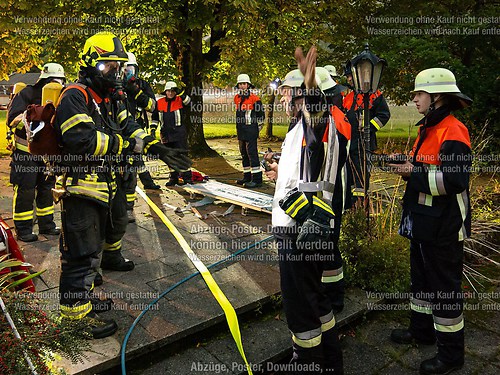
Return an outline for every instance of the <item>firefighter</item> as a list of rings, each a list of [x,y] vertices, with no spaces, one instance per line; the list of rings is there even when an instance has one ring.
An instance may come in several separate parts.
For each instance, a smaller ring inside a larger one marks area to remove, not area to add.
[[[148,112],[152,113],[156,107],[156,102],[154,93],[148,82],[138,77],[139,69],[135,56],[132,52],[127,52],[128,60],[125,67],[125,90],[127,94],[127,107],[137,123],[146,131],[149,127]],[[146,168],[142,155],[137,155],[133,162],[133,170],[126,188],[127,203],[127,207],[129,222],[135,222],[135,218],[133,214],[133,209],[136,198],[135,188],[137,184],[137,175],[138,175],[145,189],[160,189],[160,186],[154,182],[150,173]],[[154,133],[152,130],[152,135],[154,138]]]
[[[289,72],[279,88],[282,102],[291,121],[283,146],[279,166],[275,162],[270,165],[271,171],[266,172],[267,177],[276,181],[272,212],[272,224],[278,247],[281,287],[287,323],[292,334],[293,346],[293,357],[287,373],[298,374],[343,373],[343,359],[331,304],[322,287],[323,266],[325,261],[332,258],[334,250],[332,232],[334,213],[331,207],[339,159],[339,144],[336,130],[322,94],[318,87],[315,71],[316,49],[312,47],[305,58],[300,48],[295,53],[300,68]]]
[[[389,164],[393,171],[408,181],[403,200],[403,211],[399,234],[410,239],[411,286],[412,297],[410,301],[411,312],[409,329],[394,329],[390,338],[397,343],[406,344],[414,342],[431,345],[437,341],[437,356],[420,363],[420,374],[446,374],[463,366],[464,360],[464,332],[463,301],[461,290],[464,239],[470,236],[471,222],[469,183],[471,160],[471,145],[468,130],[451,112],[470,105],[473,101],[459,91],[453,72],[442,68],[432,68],[421,72],[415,77],[414,99],[418,112],[425,117],[417,123],[419,127],[418,135],[407,161],[402,164]]]
[[[160,134],[161,142],[165,145],[171,148],[188,150],[187,135],[187,129],[185,123],[185,107],[191,103],[191,99],[189,95],[181,92],[176,83],[172,81],[168,81],[165,85],[164,90],[162,93],[165,97],[159,99],[157,107],[152,116],[153,122],[161,122]],[[180,183],[181,184],[192,183],[192,171],[189,169],[179,171],[171,170],[169,179],[165,186],[173,186]],[[178,180],[180,176],[183,180]]]
[[[123,104],[125,97],[122,84],[123,66],[129,58],[120,40],[113,33],[101,32],[87,39],[81,55],[78,83],[70,85],[62,94],[56,112],[54,125],[60,139],[62,152],[60,169],[63,173],[58,179],[56,191],[61,202],[62,234],[60,238],[61,272],[59,289],[60,295],[60,310],[63,317],[71,319],[88,319],[93,338],[102,338],[113,334],[117,328],[116,321],[99,319],[93,308],[90,295],[104,243],[118,245],[103,254],[102,265],[113,266],[124,265],[120,242],[127,224],[126,199],[122,184],[127,171],[128,156],[134,153],[147,153],[155,156],[176,169],[189,167],[190,162],[186,155],[176,150],[168,149],[150,136],[135,122]]]
[[[237,78],[237,83],[235,87],[238,91],[234,98],[234,102],[236,107],[236,127],[243,168],[243,178],[235,182],[239,185],[242,185],[247,188],[253,188],[262,186],[262,172],[260,168],[260,162],[257,147],[257,141],[262,124],[264,120],[264,109],[261,101],[259,97],[249,90],[254,88],[247,74],[240,74]]]
[[[44,65],[38,80],[34,85],[28,85],[14,97],[9,105],[7,122],[14,135],[10,180],[14,188],[13,213],[14,224],[18,239],[24,242],[32,242],[37,240],[38,236],[33,232],[34,212],[33,201],[36,205],[36,214],[40,234],[49,235],[59,235],[60,231],[54,222],[54,207],[51,190],[56,182],[54,176],[46,174],[45,164],[41,158],[29,153],[25,127],[22,117],[28,105],[33,104],[41,105],[42,90],[45,85],[51,82],[65,83],[65,73],[63,67],[56,63],[48,63]]]
[[[373,153],[377,148],[376,132],[386,125],[390,118],[390,111],[387,103],[379,89],[376,92],[371,94],[369,100],[370,132],[369,149],[365,150],[365,146],[363,134],[363,123],[362,119],[363,105],[363,94],[351,91],[344,97],[343,104],[343,108],[352,127],[352,138],[350,146],[350,168],[351,174],[350,179],[353,184],[353,203],[358,199],[362,200],[364,197],[364,180],[369,187],[370,173],[370,167],[367,175],[364,179],[364,164],[367,155]],[[351,61],[347,61],[344,74],[347,78],[348,85],[350,89],[354,89],[353,84]]]
[[[338,83],[339,76],[336,69],[333,65],[325,65],[324,67],[328,72],[335,84],[329,93],[330,98],[329,101],[338,108],[341,109],[343,108],[343,99],[346,92],[348,88]]]
[[[344,307],[345,283],[343,276],[343,263],[342,258],[338,244],[339,242],[342,216],[345,210],[351,207],[351,193],[350,184],[348,180],[349,170],[349,163],[346,162],[348,157],[351,137],[351,125],[348,121],[345,115],[337,104],[343,103],[337,99],[342,96],[337,83],[333,80],[332,73],[336,73],[334,66],[328,66],[334,69],[327,70],[326,68],[317,67],[316,72],[320,81],[319,86],[325,95],[328,106],[337,131],[338,147],[338,160],[337,175],[335,181],[335,188],[332,203],[332,208],[335,215],[333,233],[334,257],[332,261],[325,261],[322,280],[326,293],[331,301],[333,313],[338,313],[342,311]]]

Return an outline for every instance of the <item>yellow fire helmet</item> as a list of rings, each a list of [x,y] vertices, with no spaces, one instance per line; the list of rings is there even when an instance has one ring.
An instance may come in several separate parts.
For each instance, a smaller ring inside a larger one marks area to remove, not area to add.
[[[80,64],[83,67],[95,67],[99,61],[119,61],[125,63],[129,60],[125,49],[119,38],[111,32],[99,32],[86,40],[81,57]]]

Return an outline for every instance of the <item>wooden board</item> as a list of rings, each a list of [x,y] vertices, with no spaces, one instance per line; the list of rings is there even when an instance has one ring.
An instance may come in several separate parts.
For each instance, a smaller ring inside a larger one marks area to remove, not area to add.
[[[231,185],[218,182],[214,180],[209,180],[208,182],[200,184],[189,184],[182,186],[185,190],[191,194],[199,194],[220,200],[246,208],[271,214],[272,212],[272,204],[273,196],[271,195]]]

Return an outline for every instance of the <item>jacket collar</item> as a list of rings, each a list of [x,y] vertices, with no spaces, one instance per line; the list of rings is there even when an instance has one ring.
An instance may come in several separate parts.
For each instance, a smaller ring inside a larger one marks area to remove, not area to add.
[[[422,126],[427,128],[430,127],[437,125],[439,123],[445,118],[450,115],[450,108],[446,105],[443,106],[438,108],[430,112],[415,125],[418,126]]]

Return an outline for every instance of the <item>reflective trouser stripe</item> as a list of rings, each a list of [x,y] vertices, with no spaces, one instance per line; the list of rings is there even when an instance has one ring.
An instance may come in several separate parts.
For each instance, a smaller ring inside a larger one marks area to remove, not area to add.
[[[15,144],[15,148],[18,150],[26,152],[29,152],[28,146],[23,144],[16,141]]]
[[[73,307],[66,306],[64,305],[60,305],[60,307],[61,315],[65,318],[76,320],[81,319],[87,315],[92,309],[92,306],[90,301],[86,303],[85,304]]]
[[[430,302],[413,298],[410,300],[410,304],[411,310],[412,310],[418,313],[428,314],[428,315],[432,314],[432,305]]]
[[[359,188],[354,188],[352,191],[352,195],[355,196],[365,197],[363,196],[365,195],[363,190]]]
[[[434,321],[434,326],[435,330],[440,332],[447,333],[451,333],[460,331],[464,328],[464,324],[463,313],[459,317],[455,318],[444,318],[438,317],[434,315],[433,317]]]
[[[321,328],[322,332],[325,332],[331,329],[335,326],[336,323],[334,315],[332,311],[330,311],[327,315],[320,317],[320,320],[322,324]]]
[[[32,220],[34,215],[34,211],[32,210],[30,211],[23,212],[17,213],[19,212],[14,212],[13,219],[16,221],[21,221]]]
[[[261,172],[260,167],[253,167],[252,169],[251,167],[251,172],[252,174],[259,173]]]
[[[322,328],[321,327],[308,331],[297,333],[292,333],[292,339],[294,343],[303,348],[311,348],[317,346],[321,344],[322,332]]]
[[[16,221],[20,221],[33,220],[34,213],[33,209],[26,211],[20,212],[16,212],[17,199],[18,200],[19,199],[18,195],[18,191],[19,185],[14,185],[14,189],[13,204],[12,208],[13,214],[13,219]]]
[[[244,174],[245,173],[250,173],[252,169],[250,168],[252,167],[243,167]]]
[[[120,240],[114,243],[110,244],[105,242],[103,248],[103,250],[108,251],[113,251],[120,250],[121,248],[121,238]]]
[[[49,206],[44,208],[41,208],[37,207],[37,216],[44,216],[53,215],[54,213],[54,205]]]
[[[126,198],[128,203],[135,202],[136,198],[136,193],[134,192],[135,193],[127,194],[126,193]]]
[[[337,282],[343,279],[343,267],[341,266],[340,268],[333,270],[327,270],[323,271],[322,276],[322,283],[332,283]]]

